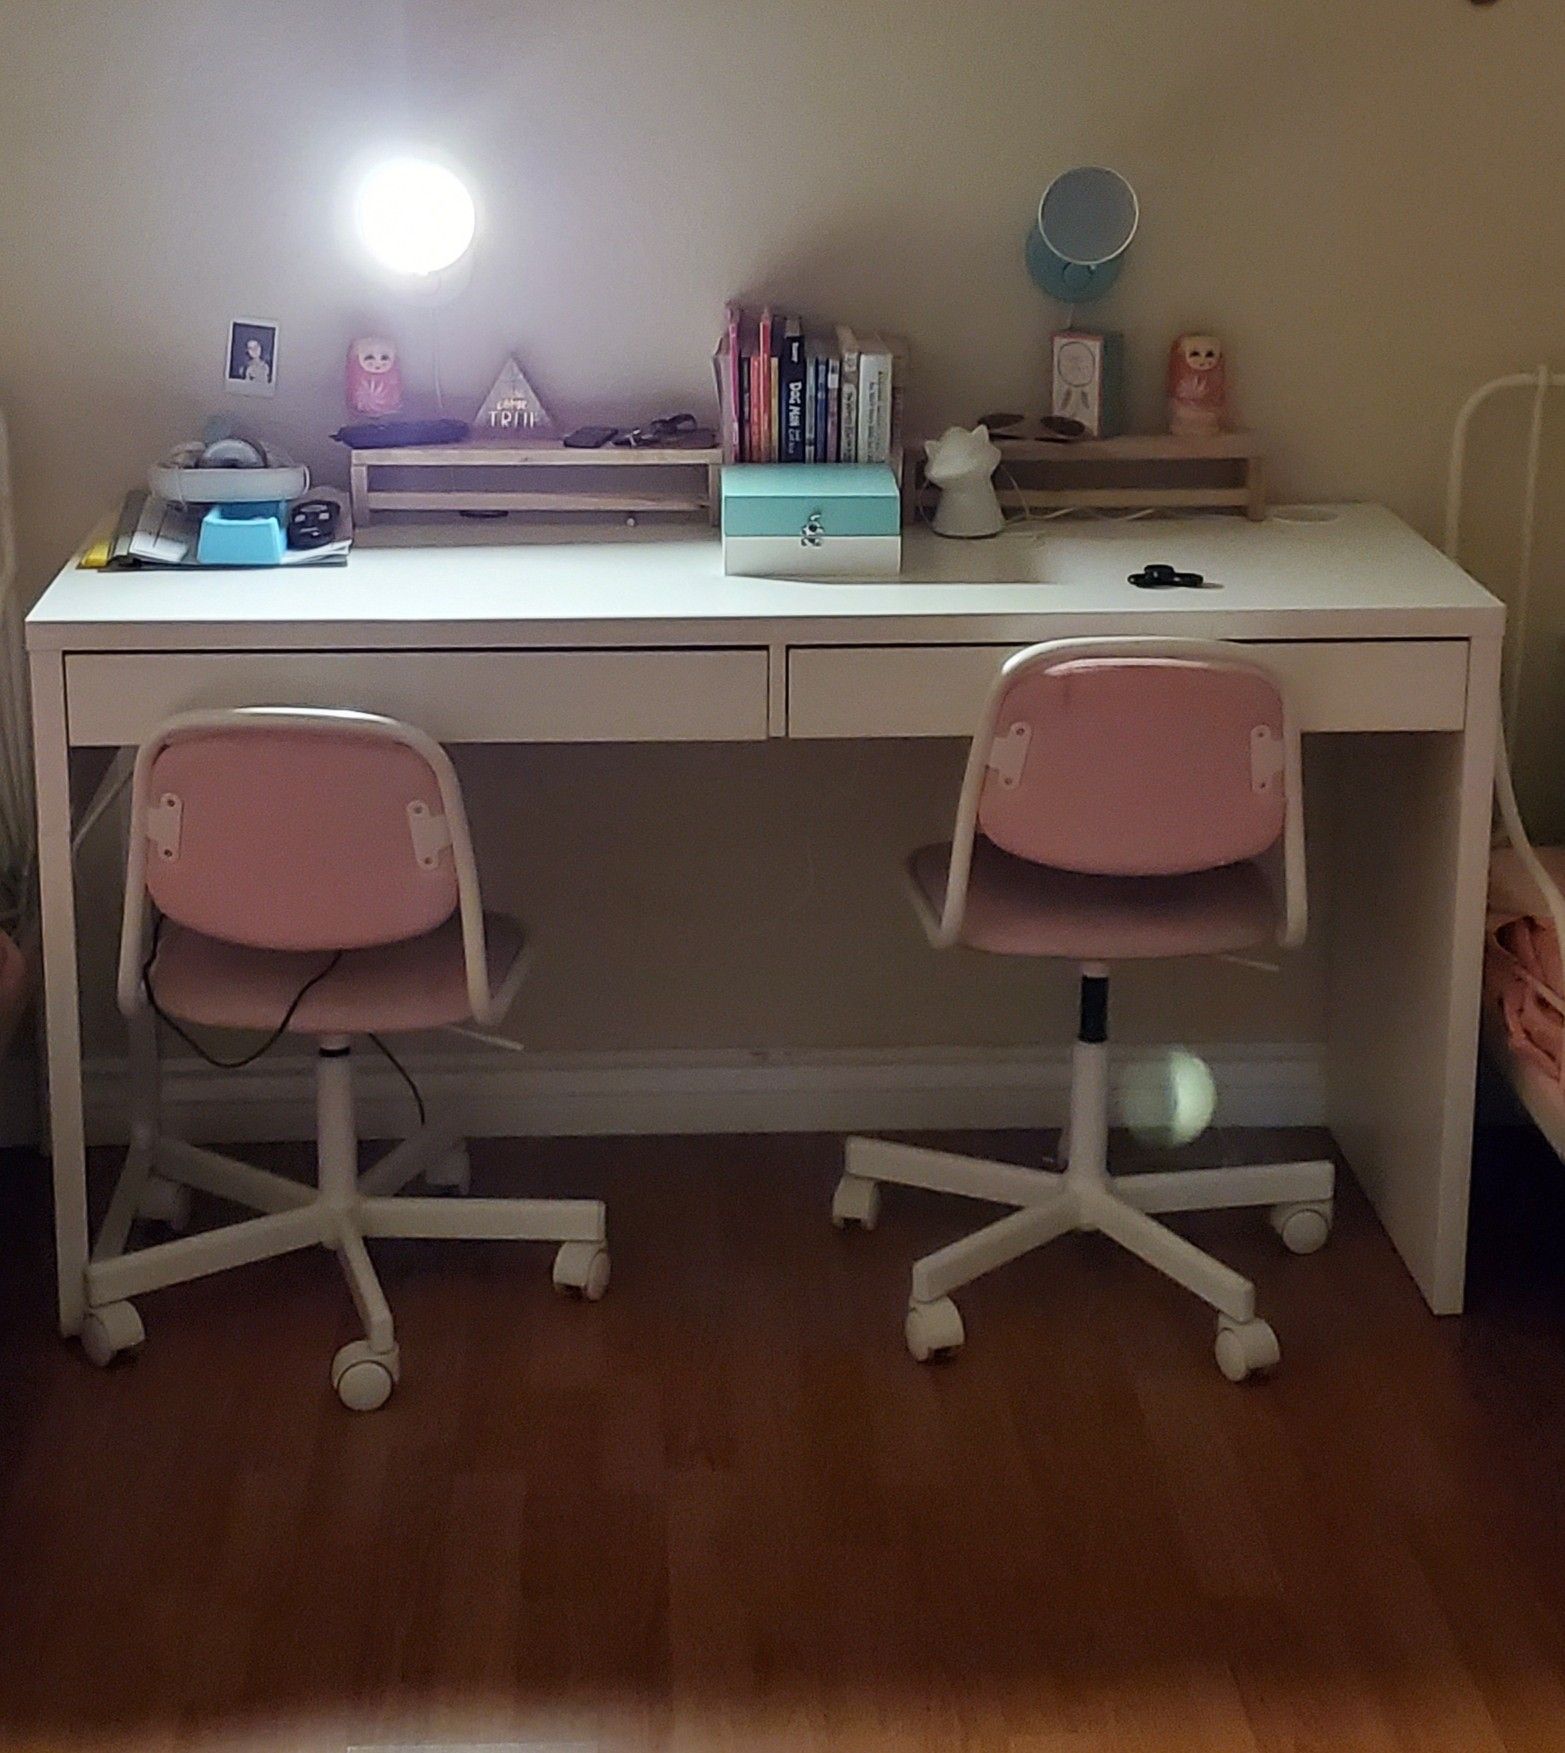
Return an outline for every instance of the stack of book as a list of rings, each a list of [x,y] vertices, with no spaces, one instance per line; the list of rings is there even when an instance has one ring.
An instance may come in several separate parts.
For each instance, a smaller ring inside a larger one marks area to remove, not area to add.
[[[725,330],[714,356],[726,462],[841,463],[892,461],[900,443],[900,405],[906,371],[907,345],[901,337],[857,332],[843,324],[817,331],[799,318],[779,315],[768,306],[756,318],[732,303],[726,309]]]

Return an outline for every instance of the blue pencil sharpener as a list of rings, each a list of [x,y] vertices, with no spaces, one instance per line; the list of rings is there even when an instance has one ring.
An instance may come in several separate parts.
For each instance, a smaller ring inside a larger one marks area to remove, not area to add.
[[[200,564],[245,567],[273,566],[282,563],[287,547],[286,533],[287,507],[283,501],[240,502],[212,504],[201,519],[196,558]]]

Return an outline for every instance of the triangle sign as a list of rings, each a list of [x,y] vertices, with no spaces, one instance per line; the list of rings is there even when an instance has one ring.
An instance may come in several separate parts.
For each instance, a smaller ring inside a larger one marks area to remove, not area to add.
[[[480,409],[474,424],[479,430],[541,440],[558,438],[557,428],[537,393],[531,386],[515,356],[510,354]]]

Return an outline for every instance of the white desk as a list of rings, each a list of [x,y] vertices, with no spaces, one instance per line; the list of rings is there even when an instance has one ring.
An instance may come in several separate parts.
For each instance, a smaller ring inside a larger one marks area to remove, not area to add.
[[[83,1314],[86,1247],[80,1033],[69,782],[72,749],[132,745],[179,709],[264,702],[356,706],[409,718],[448,743],[958,736],[969,732],[992,672],[1010,650],[1045,638],[1152,632],[1247,641],[1288,678],[1306,732],[1354,734],[1351,761],[1326,762],[1330,831],[1311,847],[1312,901],[1329,934],[1329,1117],[1339,1142],[1432,1308],[1454,1313],[1462,1300],[1482,932],[1503,607],[1386,510],[1351,506],[1329,521],[1250,524],[1235,518],[1049,526],[964,545],[909,531],[902,579],[868,584],[723,577],[716,537],[686,529],[612,532],[466,524],[369,531],[345,568],[218,572],[61,572],[28,619],[40,825],[40,863],[61,1327],[75,1332]],[[1126,575],[1151,559],[1202,571],[1220,590],[1151,592],[1131,588]]]

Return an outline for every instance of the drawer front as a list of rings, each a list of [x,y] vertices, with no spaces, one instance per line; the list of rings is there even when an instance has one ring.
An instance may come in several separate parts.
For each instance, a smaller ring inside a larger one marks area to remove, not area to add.
[[[116,746],[138,743],[174,713],[200,708],[269,704],[354,708],[385,713],[449,742],[754,741],[767,736],[768,652],[749,648],[669,651],[441,651],[83,654],[66,659],[70,737],[74,744]]]
[[[901,570],[901,535],[823,536],[818,545],[805,550],[797,536],[737,536],[725,533],[723,540],[724,571],[727,576],[771,578],[840,578],[895,579]]]
[[[969,736],[998,667],[1018,646],[984,646],[793,647],[788,654],[788,735],[803,738]],[[1241,648],[1275,670],[1289,689],[1303,732],[1460,731],[1465,719],[1467,644],[1464,640],[1366,642],[1246,642]]]

